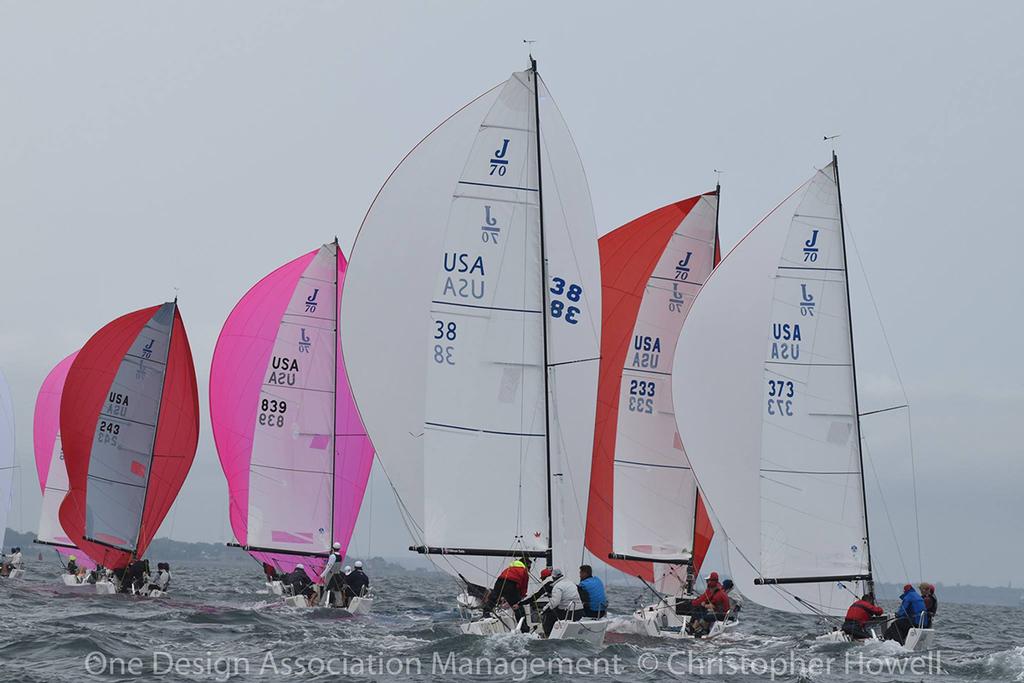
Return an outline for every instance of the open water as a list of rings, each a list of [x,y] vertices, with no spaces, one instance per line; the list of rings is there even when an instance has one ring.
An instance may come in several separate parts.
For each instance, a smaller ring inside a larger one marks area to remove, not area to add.
[[[517,634],[485,638],[460,635],[452,581],[437,573],[372,576],[376,602],[372,615],[348,618],[326,609],[303,610],[285,607],[278,598],[267,593],[257,567],[175,566],[172,596],[159,600],[63,593],[55,568],[38,563],[29,567],[29,576],[17,582],[0,581],[0,680],[29,682],[113,680],[211,681],[238,680],[464,681],[513,680],[667,681],[672,680],[727,681],[1024,681],[1024,609],[941,604],[936,652],[914,655],[891,643],[862,645],[814,643],[822,628],[815,618],[784,615],[747,605],[740,626],[715,641],[672,641],[611,632],[603,648],[572,641],[545,641]],[[613,614],[629,613],[642,589],[613,586],[609,590]],[[628,631],[628,621],[620,618],[615,628]]]

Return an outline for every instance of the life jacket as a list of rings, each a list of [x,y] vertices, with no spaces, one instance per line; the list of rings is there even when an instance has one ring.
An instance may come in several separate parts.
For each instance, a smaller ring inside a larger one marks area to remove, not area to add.
[[[853,621],[863,625],[873,616],[880,616],[885,612],[882,608],[864,600],[857,600],[851,605],[846,614],[845,619],[848,621]]]

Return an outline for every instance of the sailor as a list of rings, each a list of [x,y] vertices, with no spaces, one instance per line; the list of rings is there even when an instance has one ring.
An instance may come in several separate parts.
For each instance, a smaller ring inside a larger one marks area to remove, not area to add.
[[[905,645],[906,637],[912,627],[920,627],[927,614],[924,601],[911,584],[906,584],[901,595],[901,604],[895,615],[895,619],[885,632],[884,640],[894,640]]]
[[[277,571],[274,566],[267,562],[263,562],[262,566],[265,576],[266,582],[272,582],[280,580]]]
[[[342,598],[341,607],[348,607],[353,596],[348,580],[353,571],[353,567],[346,564],[342,572]]]
[[[873,617],[878,617],[884,614],[884,610],[875,604],[875,595],[869,592],[853,603],[848,610],[841,630],[855,640],[861,640],[873,638],[872,634],[867,628],[868,621]]]
[[[7,560],[7,564],[10,570],[15,570],[22,569],[24,565],[21,547],[12,547],[12,553]]]
[[[537,590],[524,601],[533,605],[539,601],[547,602],[547,599],[550,598],[553,580],[551,579],[552,571],[551,567],[545,567],[540,574],[541,584]]]
[[[75,555],[70,555],[68,559],[68,563],[65,567],[66,573],[72,575],[77,575],[79,570],[76,559],[77,559]]]
[[[730,579],[725,579],[722,583],[722,587],[729,599],[730,603],[729,617],[734,620],[739,611],[741,611],[743,602],[742,601],[738,594],[734,594],[735,583]]]
[[[121,588],[120,592],[133,594],[139,592],[146,583],[147,563],[139,559],[135,559],[123,571],[121,577]]]
[[[934,617],[937,611],[938,603],[935,593],[935,588],[934,584],[922,582],[919,587],[922,598],[925,605],[926,612],[922,623],[924,628],[932,628]]]
[[[303,563],[295,564],[294,570],[282,577],[282,582],[290,588],[292,595],[304,595],[308,601],[314,592],[311,578],[306,574]]]
[[[356,561],[352,570],[344,580],[344,584],[354,597],[363,596],[369,591],[370,580],[363,570],[363,565],[362,561]]]
[[[582,616],[582,601],[577,587],[572,581],[565,577],[560,569],[554,568],[551,575],[552,582],[551,597],[543,611],[543,629],[545,637],[549,636],[555,623],[560,620],[578,621]]]
[[[580,582],[578,586],[578,591],[582,600],[583,610],[583,616],[590,618],[602,618],[606,616],[608,603],[604,586],[600,579],[594,575],[591,565],[581,565],[579,569]]]
[[[710,630],[715,621],[725,619],[730,609],[730,602],[728,596],[719,581],[719,576],[717,572],[712,572],[707,579],[705,592],[697,598],[693,600],[691,604],[695,608],[691,622],[692,634],[699,637]]]
[[[340,550],[341,546],[339,542],[333,543],[332,551],[328,557],[326,564],[320,575],[320,579],[328,592],[326,605],[332,606],[334,592],[343,590],[343,577],[341,573],[340,556]]]
[[[512,561],[498,576],[493,587],[483,605],[483,613],[488,616],[500,599],[504,599],[514,611],[517,621],[525,617],[525,610],[520,604],[528,594],[529,584],[529,569],[532,563],[528,558],[524,557]]]
[[[147,587],[147,593],[157,590],[164,592],[168,591],[171,579],[171,575],[169,567],[169,563],[163,562],[159,562],[157,566],[158,570],[156,577],[151,580]]]

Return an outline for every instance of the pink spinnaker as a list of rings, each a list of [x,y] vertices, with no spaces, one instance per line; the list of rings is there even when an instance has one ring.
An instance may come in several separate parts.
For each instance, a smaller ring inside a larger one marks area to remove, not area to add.
[[[311,576],[319,572],[334,541],[346,552],[360,510],[374,453],[352,398],[337,332],[339,304],[347,263],[339,248],[333,242],[283,265],[253,286],[232,310],[223,327],[214,352],[210,383],[210,411],[216,445],[229,488],[229,517],[236,540],[258,561],[270,563],[280,571],[290,571],[300,561]]]
[[[50,543],[63,543],[71,545],[71,541],[61,527],[57,516],[60,504],[68,488],[68,480],[58,439],[59,433],[60,404],[65,379],[79,351],[75,351],[55,366],[45,378],[38,394],[34,413],[33,438],[36,465],[43,499],[38,536],[40,540]],[[66,556],[74,555],[79,566],[94,568],[94,564],[83,551],[70,547],[57,547],[58,552]]]

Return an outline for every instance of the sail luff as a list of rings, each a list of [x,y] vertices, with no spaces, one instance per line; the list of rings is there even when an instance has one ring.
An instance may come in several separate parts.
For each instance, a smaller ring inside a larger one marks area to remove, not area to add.
[[[864,459],[862,445],[858,387],[857,382],[856,359],[851,301],[848,271],[848,263],[841,189],[837,155],[833,150],[832,161],[838,205],[840,240],[843,255],[845,292],[847,304],[846,309],[848,321],[855,426],[856,446],[860,468],[860,481],[863,510],[864,538],[868,577],[865,581],[868,592],[874,592],[868,510],[864,469]]]
[[[554,565],[553,548],[552,471],[551,466],[551,412],[549,349],[549,317],[547,313],[549,305],[547,261],[544,222],[544,200],[543,184],[539,97],[539,74],[536,60],[531,57],[531,65],[533,76],[533,103],[535,128],[534,133],[537,164],[538,225],[541,272],[540,284],[543,315],[542,334],[543,353],[544,403],[545,417],[546,481],[547,533],[548,540],[547,563],[549,567]]]

